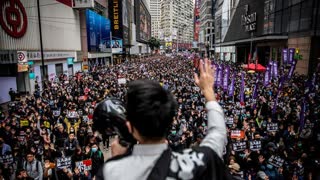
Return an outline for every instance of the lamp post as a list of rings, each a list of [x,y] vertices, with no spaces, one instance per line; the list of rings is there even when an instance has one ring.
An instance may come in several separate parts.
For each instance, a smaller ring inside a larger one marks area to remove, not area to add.
[[[41,79],[42,81],[42,89],[45,88],[45,79],[46,79],[45,75],[44,58],[43,45],[42,36],[41,21],[40,8],[40,4],[39,0],[37,0],[37,6],[38,16],[39,30],[40,46],[41,59],[42,69],[41,67],[42,71],[42,75],[41,73],[42,79]]]

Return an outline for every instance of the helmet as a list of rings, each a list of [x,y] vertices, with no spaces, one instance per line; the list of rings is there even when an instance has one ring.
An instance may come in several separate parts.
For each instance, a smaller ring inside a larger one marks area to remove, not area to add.
[[[115,98],[108,98],[99,103],[96,107],[94,111],[93,118],[93,129],[98,131],[101,133],[112,134],[116,133],[120,136],[120,140],[124,140],[127,142],[134,142],[134,140],[132,136],[129,132],[126,125],[126,110],[124,105],[123,102]]]

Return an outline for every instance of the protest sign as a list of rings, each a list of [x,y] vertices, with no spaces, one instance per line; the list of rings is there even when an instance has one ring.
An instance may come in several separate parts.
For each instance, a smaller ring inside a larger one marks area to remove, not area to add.
[[[193,91],[194,90],[198,92],[200,91],[200,88],[198,87],[193,87]]]
[[[53,113],[54,116],[56,117],[60,116],[60,112],[61,114],[60,110],[54,110]]]
[[[119,78],[118,80],[118,84],[121,85],[122,84],[126,84],[126,79],[124,78]]]
[[[226,120],[226,124],[228,125],[232,125],[234,121],[235,120],[231,117],[227,117]]]
[[[68,111],[67,116],[67,118],[77,118],[78,116],[77,112],[75,111]]]
[[[64,158],[57,158],[57,168],[59,169],[70,168],[71,166],[71,161],[72,163],[71,157],[66,157]]]
[[[257,140],[253,140],[255,141],[249,141],[249,144],[250,150],[255,151],[259,151],[261,148],[261,141]]]
[[[246,142],[235,142],[237,143],[232,143],[232,147],[233,151],[244,151],[246,148],[247,147]]]
[[[203,106],[197,106],[197,108],[195,108],[199,111],[202,111],[203,110]]]
[[[278,168],[282,166],[284,162],[285,161],[281,158],[277,156],[272,155],[269,159],[268,162],[269,164],[274,166]]]
[[[305,123],[304,126],[304,128],[312,128],[310,129],[314,128],[314,123]]]
[[[29,121],[26,119],[22,119],[24,120],[20,120],[20,127],[28,127],[29,125]]]
[[[12,164],[14,161],[12,154],[8,154],[10,155],[4,155],[0,156],[0,163],[3,164]]]
[[[88,123],[89,121],[89,120],[88,116],[83,116],[83,121],[84,123]]]
[[[87,159],[89,160],[78,161],[76,162],[76,166],[79,170],[80,172],[89,171],[92,169],[92,163],[91,159]]]
[[[278,124],[276,123],[268,123],[267,126],[267,131],[272,132],[274,132],[278,131]]]
[[[239,139],[244,139],[244,134],[245,136],[244,131],[240,130],[231,130],[231,138],[234,139],[241,138]]]

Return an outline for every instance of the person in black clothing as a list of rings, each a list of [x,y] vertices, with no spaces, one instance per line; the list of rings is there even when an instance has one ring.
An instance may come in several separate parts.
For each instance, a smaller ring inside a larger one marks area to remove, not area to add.
[[[79,144],[77,139],[75,139],[75,135],[74,133],[70,133],[68,138],[66,139],[64,143],[64,147],[66,155],[67,156],[69,156],[73,154],[76,148],[76,146],[77,148]]]
[[[64,129],[63,125],[61,123],[60,125],[59,123],[58,128],[55,132],[56,141],[55,142],[55,146],[59,147],[57,148],[62,148],[64,147],[64,143],[68,136],[68,134]]]
[[[15,90],[14,92],[12,88],[10,88],[9,93],[9,94],[11,101],[15,101],[15,94],[16,96]]]
[[[91,159],[92,163],[92,168],[91,173],[92,177],[94,177],[98,170],[103,166],[104,160],[104,156],[102,152],[99,148],[97,144],[95,142],[91,147],[91,149],[86,149],[86,151],[88,159]]]

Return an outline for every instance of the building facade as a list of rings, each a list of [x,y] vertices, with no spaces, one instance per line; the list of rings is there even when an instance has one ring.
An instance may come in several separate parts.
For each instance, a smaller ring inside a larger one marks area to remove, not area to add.
[[[212,11],[214,3],[212,0],[202,0],[200,4],[200,36],[199,40],[200,50],[203,57],[212,57],[214,54],[214,21]]]
[[[217,7],[231,7],[227,14],[216,12],[216,20],[221,19],[216,25],[216,41],[217,39],[216,48],[221,48],[221,53],[218,54],[222,60],[226,60],[226,53],[222,50],[235,50],[231,53],[236,55],[236,61],[240,62],[247,63],[249,55],[257,54],[259,63],[266,65],[270,60],[277,61],[280,65],[282,62],[282,50],[285,48],[298,48],[303,60],[299,60],[297,64],[296,72],[302,74],[308,74],[313,73],[319,62],[320,53],[318,50],[320,46],[319,35],[320,37],[320,28],[318,25],[320,21],[320,15],[319,10],[320,6],[320,2],[316,0],[272,0],[256,1],[252,0],[230,1],[226,0],[220,4],[216,4]],[[218,37],[217,33],[220,33]]]
[[[160,36],[161,33],[159,33],[160,31],[160,27],[161,9],[161,5],[160,0],[150,0],[150,5],[151,23],[151,36],[156,38],[158,39],[162,38]]]
[[[4,88],[0,88],[0,104],[10,100],[8,93],[9,89],[12,88],[20,92],[33,93],[36,80],[41,87],[43,80],[53,80],[61,74],[72,76],[77,72],[89,70],[95,66],[113,64],[128,59],[128,54],[142,55],[150,52],[147,41],[151,38],[151,17],[149,11],[149,4],[144,0],[115,0],[111,1],[101,0],[71,1],[73,0],[41,0],[39,5],[36,0],[18,0],[12,1],[6,0],[0,3],[0,8],[4,16],[0,16],[0,83]],[[37,12],[39,7],[40,14]]]
[[[0,90],[0,104],[9,100],[8,94],[9,88],[22,92],[34,92],[35,81],[41,82],[44,79],[51,80],[61,74],[73,75],[76,72],[81,70],[81,60],[80,54],[81,49],[80,30],[80,19],[79,12],[75,11],[70,7],[54,0],[42,0],[39,5],[41,15],[40,17],[44,65],[42,66],[40,34],[38,14],[37,4],[37,0],[21,0],[14,1],[18,11],[14,14],[20,17],[14,22],[9,20],[14,20],[13,14],[7,13],[0,17],[0,65],[0,83],[2,87]],[[2,13],[11,9],[10,1],[5,1],[0,8]],[[5,16],[12,15],[9,17]]]
[[[192,0],[174,0],[176,1],[168,0],[161,0],[161,7],[160,32],[163,33],[163,36],[161,35],[166,43],[166,47],[170,49],[177,49],[182,50],[190,47],[193,40],[193,23],[194,25],[193,12],[194,8]]]

